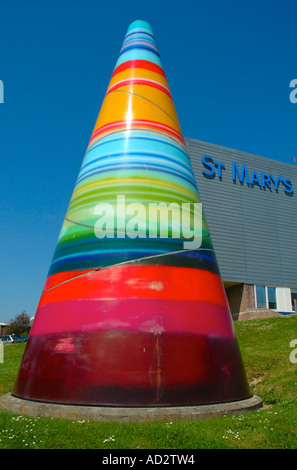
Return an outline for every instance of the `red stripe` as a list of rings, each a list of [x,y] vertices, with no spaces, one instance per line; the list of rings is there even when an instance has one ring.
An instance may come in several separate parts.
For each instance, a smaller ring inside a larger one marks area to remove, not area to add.
[[[222,305],[226,304],[225,292],[220,279],[216,274],[203,270],[184,267],[166,266],[139,266],[122,265],[91,272],[64,283],[44,293],[40,300],[40,306],[50,302],[67,301],[77,299],[91,299],[96,300],[103,299],[154,298],[187,301],[198,301],[215,303]],[[189,289],[189,286],[199,286],[199,288]]]
[[[160,130],[176,137],[184,144],[183,136],[179,132],[172,128],[164,124],[158,123],[154,121],[142,120],[133,120],[129,126],[129,129],[134,128],[141,127],[145,127]],[[127,128],[127,121],[114,121],[116,122],[109,123],[101,127],[94,132],[90,140],[90,143],[97,137],[107,131],[114,128],[125,129]]]
[[[57,273],[48,277],[45,283],[43,291],[44,292],[51,288],[68,280],[82,275],[86,273],[87,272],[95,270],[93,269],[87,269],[85,270],[76,270],[64,272]]]
[[[135,69],[138,68],[146,69],[159,74],[165,77],[166,79],[166,76],[164,70],[159,66],[158,65],[148,61],[142,60],[133,60],[122,63],[114,70],[112,77],[113,78],[116,74],[128,69],[131,68]]]
[[[43,293],[41,298],[30,335],[56,333],[66,331],[96,331],[108,329],[143,331],[154,333],[156,328],[161,328],[162,332],[188,332],[204,334],[213,334],[232,337],[233,333],[232,324],[225,293],[220,277],[209,271],[185,267],[144,265],[122,265],[95,271],[77,277],[61,284]],[[60,273],[49,277],[49,284],[53,286],[61,280]]]
[[[156,83],[152,81],[140,79],[128,79],[117,83],[110,87],[107,92],[106,95],[115,90],[123,86],[134,85],[141,85],[150,86],[155,88],[163,92],[169,96],[172,99],[170,92],[163,86]]]

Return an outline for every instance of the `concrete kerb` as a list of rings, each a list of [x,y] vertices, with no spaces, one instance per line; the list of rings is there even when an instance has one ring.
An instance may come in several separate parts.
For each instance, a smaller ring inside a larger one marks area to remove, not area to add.
[[[20,399],[9,393],[0,398],[0,409],[16,414],[33,416],[82,420],[128,422],[167,421],[197,420],[233,414],[239,414],[261,408],[263,404],[261,398],[255,395],[247,399],[232,402],[215,404],[191,406],[159,407],[130,407],[90,406],[68,405],[49,403]]]

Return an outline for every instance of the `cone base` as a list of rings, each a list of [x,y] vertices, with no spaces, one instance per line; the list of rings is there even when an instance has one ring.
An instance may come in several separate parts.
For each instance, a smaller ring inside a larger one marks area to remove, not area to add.
[[[44,402],[75,405],[131,407],[152,406],[169,406],[194,405],[229,402],[251,397],[236,339],[231,338],[181,333],[167,333],[157,334],[118,330],[42,335],[29,338],[17,379],[12,395],[20,398]]]
[[[134,408],[120,407],[82,406],[76,406],[57,404],[43,403],[36,401],[22,399],[15,397],[8,393],[0,398],[0,408],[11,413],[33,416],[39,416],[77,420],[82,420],[128,422],[163,421],[177,421],[206,419],[233,414],[243,413],[261,408],[263,404],[262,400],[258,396],[254,395],[249,398],[233,402],[204,405],[195,406],[159,407]]]

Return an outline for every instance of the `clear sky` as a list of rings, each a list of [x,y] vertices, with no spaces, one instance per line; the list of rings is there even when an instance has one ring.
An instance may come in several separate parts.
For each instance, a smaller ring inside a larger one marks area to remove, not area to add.
[[[1,182],[0,186],[1,218],[0,247],[1,253],[0,290],[0,321],[5,322],[24,310],[34,316],[79,169],[123,40],[129,24],[136,19],[146,20],[152,25],[183,132],[185,136],[292,163],[292,154],[297,154],[297,105],[290,102],[290,81],[297,78],[297,0],[153,0],[149,1],[97,0],[42,0],[15,0],[2,3],[0,9],[0,78],[4,85],[4,103],[0,103],[0,130]]]

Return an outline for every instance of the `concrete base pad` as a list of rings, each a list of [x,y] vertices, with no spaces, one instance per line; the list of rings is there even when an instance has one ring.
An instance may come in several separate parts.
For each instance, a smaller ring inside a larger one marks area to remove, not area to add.
[[[26,400],[15,397],[8,393],[0,398],[0,409],[16,414],[34,416],[83,420],[106,421],[129,422],[160,421],[168,421],[197,420],[233,414],[239,414],[262,407],[262,401],[258,396],[254,395],[250,398],[233,402],[206,405],[188,406],[162,407],[124,407],[64,405]]]

